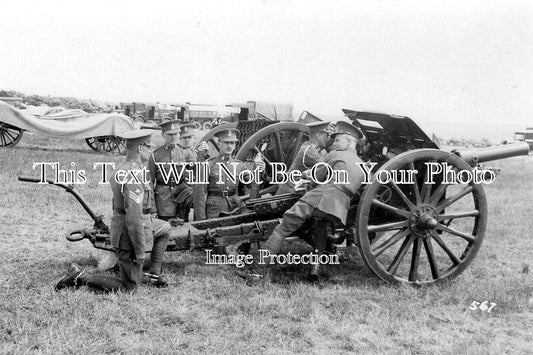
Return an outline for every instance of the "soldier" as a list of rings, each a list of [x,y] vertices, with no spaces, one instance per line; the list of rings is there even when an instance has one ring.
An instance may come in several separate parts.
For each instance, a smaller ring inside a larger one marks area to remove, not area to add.
[[[181,146],[186,149],[189,149],[195,158],[194,161],[196,161],[196,157],[197,151],[193,148],[196,132],[196,127],[192,124],[182,124],[180,127],[180,138]]]
[[[179,143],[180,120],[168,120],[161,123],[162,135],[165,141],[163,145],[154,151],[148,162],[148,167],[154,188],[155,196],[155,204],[158,218],[165,220],[177,217],[183,219],[188,219],[188,212],[190,208],[190,197],[192,194],[191,188],[186,185],[184,172],[179,182],[175,180],[172,174],[166,182],[164,176],[168,177],[171,170],[171,165],[166,163],[182,163],[195,162],[196,160],[192,153],[192,150],[184,147]],[[165,163],[159,167],[155,163]],[[181,170],[180,166],[177,170]],[[164,169],[164,173],[160,169]]]
[[[340,121],[337,126],[337,131],[331,135],[335,138],[333,145],[333,151],[326,156],[325,163],[335,170],[347,170],[349,184],[337,184],[332,180],[326,184],[320,185],[308,192],[294,205],[284,213],[282,222],[278,225],[263,246],[264,250],[276,255],[280,252],[284,239],[291,235],[305,224],[311,222],[312,226],[311,233],[313,237],[313,247],[318,255],[322,254],[326,247],[328,235],[327,224],[331,223],[345,225],[351,200],[359,189],[363,180],[363,171],[354,163],[361,162],[356,152],[357,139],[362,138],[362,133],[355,127],[349,123]],[[264,275],[268,264],[258,264],[256,257],[254,261],[255,269],[237,270],[238,275],[249,280],[253,280]],[[318,280],[319,263],[313,265],[309,277],[313,281]],[[325,175],[325,171],[319,171],[316,178],[323,179]]]
[[[312,168],[316,163],[324,161],[324,156],[320,152],[328,146],[330,133],[333,133],[328,129],[330,122],[323,122],[319,121],[306,124],[309,128],[309,141],[302,144],[292,164],[289,169],[288,173],[295,170],[302,171]],[[294,186],[289,180],[284,184],[279,186],[276,195],[293,192],[294,190]]]
[[[209,179],[208,184],[199,184],[195,186],[194,199],[194,208],[195,220],[200,220],[219,217],[221,212],[228,212],[243,206],[238,195],[239,181],[232,181],[230,177],[221,167],[222,164],[227,167],[228,171],[238,177],[241,172],[247,168],[243,162],[232,158],[236,147],[238,130],[233,128],[219,131],[215,136],[218,140],[220,154],[216,157],[208,160],[209,168]],[[259,171],[264,171],[265,162],[257,162]],[[218,184],[220,176],[222,178],[222,182]]]
[[[126,140],[127,152],[126,160],[119,164],[113,174],[110,183],[113,194],[113,215],[110,228],[111,243],[116,250],[120,271],[120,278],[106,275],[87,273],[74,263],[70,265],[67,275],[61,279],[55,287],[55,291],[68,287],[87,285],[95,289],[106,292],[119,290],[130,291],[136,290],[143,280],[143,264],[146,253],[153,241],[150,270],[150,274],[146,275],[146,280],[158,286],[166,286],[166,282],[161,276],[161,270],[163,255],[167,246],[170,229],[170,225],[162,220],[152,219],[150,212],[152,192],[149,180],[144,182],[145,172],[144,166],[150,155],[150,149],[153,145],[150,139],[151,133],[146,131],[139,130],[126,133],[121,137]]]

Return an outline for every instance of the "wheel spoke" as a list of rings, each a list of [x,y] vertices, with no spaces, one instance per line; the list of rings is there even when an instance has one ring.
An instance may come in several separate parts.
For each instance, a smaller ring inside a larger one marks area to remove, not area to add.
[[[395,207],[382,202],[376,199],[374,199],[372,203],[372,204],[382,208],[399,216],[407,218],[411,215],[410,212]]]
[[[414,241],[412,256],[410,269],[409,274],[409,282],[413,282],[417,281],[418,277],[418,269],[420,257],[421,248],[422,244],[419,238],[415,238]]]
[[[414,239],[416,238],[411,236],[410,237],[405,239],[400,248],[393,261],[387,270],[390,274],[395,274],[401,262],[405,256]]]
[[[456,195],[446,199],[439,205],[436,207],[437,213],[438,213],[452,204],[460,199],[473,191],[473,187],[472,186],[468,186],[464,188],[457,194]]]
[[[393,235],[387,240],[382,243],[378,246],[375,247],[372,251],[373,253],[376,257],[380,255],[386,250],[395,244],[403,238],[405,238],[410,233],[409,229],[405,229],[401,231],[399,231]]]
[[[454,264],[454,265],[458,265],[462,262],[444,242],[436,232],[435,230],[431,230],[430,233],[432,237],[448,255]]]
[[[397,185],[396,183],[391,180],[389,184],[396,193],[398,195],[399,195],[402,200],[411,211],[415,210],[417,208],[416,207],[406,195],[401,190]]]
[[[439,201],[445,192],[447,188],[450,185],[441,183],[437,188],[432,195],[430,199],[430,205],[435,206]]]
[[[276,159],[277,161],[279,158],[279,162],[284,163],[286,163],[285,162],[282,149],[280,136],[279,132],[275,132],[274,135],[274,150],[276,155]]]
[[[471,243],[475,241],[475,237],[471,234],[467,234],[450,227],[442,225],[443,224],[438,224],[436,228],[436,229],[441,230],[460,237]]]
[[[478,210],[472,210],[474,211],[462,212],[456,212],[445,214],[443,214],[439,215],[438,220],[439,222],[444,220],[451,219],[459,218],[472,217],[480,216],[478,215],[480,214]]]
[[[433,279],[437,279],[440,277],[433,249],[432,242],[430,238],[425,238],[423,241],[426,252],[428,259]]]
[[[387,223],[379,225],[368,225],[367,229],[368,233],[376,232],[380,232],[394,230],[400,229],[408,226],[408,220],[404,220],[399,222]]]
[[[421,203],[422,202],[418,185],[417,179],[416,176],[413,182],[413,188],[415,195],[416,199],[416,203],[417,205]],[[411,161],[408,165],[410,171],[414,171],[415,169],[413,161],[412,163]]]
[[[292,164],[295,158],[295,157],[299,150],[302,144],[302,141],[304,136],[304,132],[298,132],[297,138],[292,151],[287,161],[288,164]]]

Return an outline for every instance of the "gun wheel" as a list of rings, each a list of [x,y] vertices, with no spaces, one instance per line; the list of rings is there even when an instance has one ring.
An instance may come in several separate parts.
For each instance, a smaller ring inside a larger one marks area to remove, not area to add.
[[[292,122],[281,122],[266,126],[252,135],[244,142],[243,142],[236,155],[236,158],[243,161],[250,160],[259,152],[271,162],[278,162],[286,164],[287,168],[290,167],[301,145],[308,140],[309,131],[307,126],[303,124]]]
[[[15,146],[21,139],[23,134],[23,130],[17,127],[15,127],[6,123],[0,122],[0,146],[4,147]]]
[[[359,250],[364,261],[375,275],[386,282],[419,285],[434,283],[453,278],[462,273],[474,259],[482,243],[486,227],[487,217],[487,203],[483,187],[467,179],[472,169],[467,163],[455,155],[434,149],[420,149],[402,153],[388,161],[378,170],[362,194],[357,211],[356,226]],[[453,173],[460,177],[455,184],[445,183],[444,177],[448,176],[448,183]],[[384,201],[382,192],[385,186],[390,193]],[[398,179],[387,182],[387,176],[394,176]],[[440,165],[442,171],[436,171]],[[413,176],[409,181],[409,173]],[[376,179],[379,175],[381,182]]]
[[[227,123],[222,125],[217,126],[205,134],[198,142],[196,146],[202,142],[206,142],[209,147],[208,153],[210,157],[214,157],[218,155],[220,151],[219,148],[217,139],[215,137],[216,134],[222,130],[230,128],[236,128],[238,123]]]

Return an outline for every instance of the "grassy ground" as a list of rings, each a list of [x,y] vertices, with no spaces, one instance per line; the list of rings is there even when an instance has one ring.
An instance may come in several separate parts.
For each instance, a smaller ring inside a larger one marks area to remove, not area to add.
[[[0,267],[0,353],[64,353],[68,354],[89,353],[242,353],[403,353],[426,354],[438,353],[501,354],[531,353],[533,346],[533,281],[528,269],[533,263],[533,241],[531,215],[533,204],[533,162],[530,157],[519,157],[491,164],[504,168],[495,183],[486,187],[489,204],[489,222],[484,244],[474,263],[458,278],[450,283],[417,289],[383,284],[368,271],[355,251],[340,265],[329,269],[330,278],[317,285],[304,282],[304,267],[278,267],[274,272],[273,283],[251,287],[245,285],[235,276],[231,267],[204,265],[205,255],[203,251],[166,253],[164,268],[172,284],[168,289],[141,288],[137,294],[95,294],[85,289],[55,293],[53,287],[71,261],[95,269],[98,252],[86,241],[71,244],[63,236],[71,229],[91,226],[91,220],[71,196],[56,187],[23,183],[16,180],[17,175],[38,175],[32,168],[33,162],[58,162],[67,169],[73,161],[78,169],[86,169],[88,182],[76,188],[97,211],[110,217],[111,199],[109,186],[99,186],[92,162],[119,161],[121,157],[108,157],[93,153],[83,141],[25,135],[20,144],[10,149],[0,148],[0,247],[3,257]],[[471,302],[486,300],[496,304],[490,313],[470,309]]]

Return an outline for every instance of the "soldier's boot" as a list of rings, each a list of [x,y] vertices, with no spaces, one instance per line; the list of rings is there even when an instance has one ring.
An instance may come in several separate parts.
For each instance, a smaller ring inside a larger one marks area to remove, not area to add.
[[[116,277],[109,275],[91,274],[85,273],[78,278],[82,280],[82,283],[86,285],[92,289],[92,290],[109,293],[110,292],[115,292],[122,289],[122,284],[120,279]]]
[[[243,255],[247,255],[250,253],[251,243],[247,242],[248,243],[243,243],[238,246],[237,249],[237,254]]]
[[[253,285],[262,282],[270,282],[270,274],[271,266],[268,259],[262,260],[261,259],[259,250],[255,250],[251,253],[253,257],[253,264],[250,266],[236,270],[237,275],[245,280],[247,285]],[[267,241],[266,241],[261,249],[269,252],[272,254],[278,254],[281,248],[284,238],[275,231],[274,231]]]
[[[55,285],[55,291],[70,287],[78,288],[85,285],[96,291],[109,292],[114,292],[120,290],[122,285],[120,279],[113,276],[89,274],[77,264],[71,263],[69,266],[67,274]]]
[[[328,228],[329,222],[323,219],[318,219],[314,219],[313,224],[311,231],[313,238],[313,244],[314,252],[318,258],[322,253],[323,255],[326,250],[328,243]],[[312,282],[316,282],[319,281],[319,275],[322,270],[322,266],[318,262],[311,265],[311,269],[308,275],[307,274],[307,279]]]
[[[78,265],[74,263],[71,263],[68,268],[66,275],[61,278],[55,286],[54,289],[55,291],[59,291],[66,288],[73,287],[77,288],[83,285],[82,281],[79,277],[85,274],[85,269],[83,269]]]
[[[154,243],[151,254],[150,263],[149,273],[145,273],[143,277],[143,283],[150,284],[157,287],[165,287],[169,285],[166,279],[162,274],[162,267],[163,257],[167,247],[169,238],[167,234],[154,239]]]

